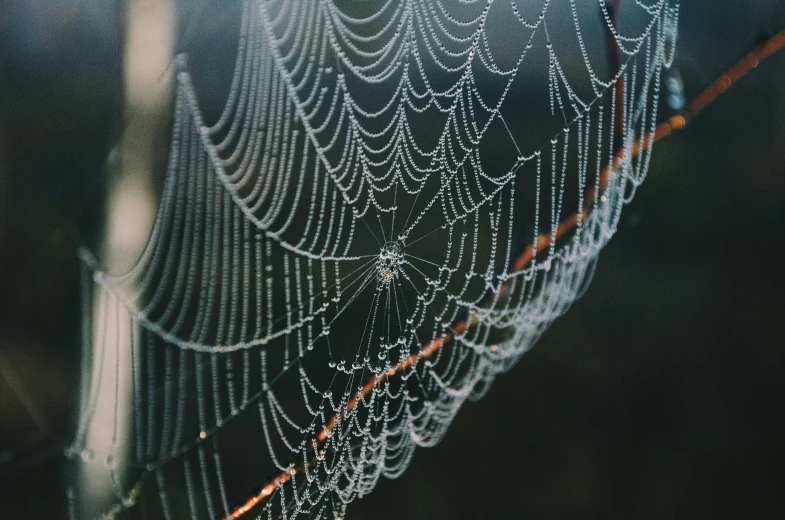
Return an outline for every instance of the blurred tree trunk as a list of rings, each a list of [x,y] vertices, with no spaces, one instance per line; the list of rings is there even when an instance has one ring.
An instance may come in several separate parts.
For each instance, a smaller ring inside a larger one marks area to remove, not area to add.
[[[171,72],[170,67],[175,41],[175,0],[126,0],[126,35],[124,51],[124,81],[123,130],[119,144],[111,151],[107,167],[107,197],[104,234],[98,246],[99,261],[102,269],[112,274],[124,274],[136,263],[147,241],[156,212],[159,184],[165,167],[172,103]],[[101,298],[98,291],[91,301],[91,322],[82,324],[91,331],[85,344],[81,391],[80,424],[88,425],[77,436],[75,445],[81,452],[76,474],[76,508],[71,512],[79,518],[96,516],[118,501],[134,457],[130,443],[132,403],[132,363],[140,360],[132,357],[130,322],[123,313],[121,304],[110,296]]]

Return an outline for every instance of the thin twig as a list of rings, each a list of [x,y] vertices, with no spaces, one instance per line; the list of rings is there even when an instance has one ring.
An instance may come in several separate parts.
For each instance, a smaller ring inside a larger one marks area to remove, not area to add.
[[[656,142],[684,128],[686,124],[717,99],[720,95],[746,75],[762,61],[785,47],[785,30],[782,30],[750,53],[721,76],[690,103],[684,111],[669,118],[655,128],[652,140],[650,134],[645,134],[633,144],[631,151],[632,156],[636,156]],[[465,320],[460,320],[453,325],[450,332],[446,332],[423,347],[419,352],[404,359],[384,374],[372,376],[365,384],[347,403],[346,413],[351,412],[363,398],[369,395],[377,385],[413,366],[422,359],[429,358],[457,335],[463,334],[470,324]],[[537,253],[547,249],[551,242],[559,239],[574,228],[589,215],[588,202],[580,211],[576,211],[560,222],[555,232],[543,235],[534,244],[530,245],[518,256],[513,264],[513,271],[520,271],[533,260]],[[279,487],[290,481],[297,471],[293,468],[276,474],[256,495],[252,496],[242,505],[236,508],[225,520],[237,520],[256,507],[265,503]],[[611,175],[618,168],[625,151],[620,150],[615,153],[613,160],[601,172],[598,185],[600,190],[606,187]],[[328,423],[317,436],[317,444],[322,447],[331,435],[339,418],[337,414],[332,416]],[[585,193],[584,201],[592,201],[594,197],[594,186]]]

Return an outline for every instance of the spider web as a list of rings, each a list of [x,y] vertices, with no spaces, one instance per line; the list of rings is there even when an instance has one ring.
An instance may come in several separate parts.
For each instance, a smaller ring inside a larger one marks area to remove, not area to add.
[[[673,0],[629,2],[622,32],[603,0],[589,6],[570,0],[445,2],[420,0],[373,2],[247,0],[243,4],[235,67],[223,112],[208,122],[185,55],[178,56],[173,135],[159,210],[147,245],[132,270],[112,276],[84,251],[84,343],[100,353],[94,368],[86,367],[79,424],[71,453],[80,464],[99,467],[115,491],[99,509],[80,505],[71,489],[71,517],[147,514],[169,518],[238,518],[250,512],[262,518],[342,518],[349,502],[370,492],[381,476],[393,478],[403,473],[416,447],[436,445],[465,399],[480,397],[497,375],[510,368],[587,286],[599,251],[615,231],[622,209],[647,174],[662,70],[672,57],[678,6]],[[87,431],[103,407],[114,417],[109,444],[93,445]],[[131,379],[131,402],[123,407],[116,382],[122,373]],[[613,42],[618,64],[610,65],[607,41]],[[104,363],[101,352],[118,352]]]

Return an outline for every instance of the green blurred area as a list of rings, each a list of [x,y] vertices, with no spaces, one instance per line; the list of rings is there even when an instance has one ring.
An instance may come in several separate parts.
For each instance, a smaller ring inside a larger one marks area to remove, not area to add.
[[[591,289],[508,374],[499,377],[482,401],[464,406],[439,448],[418,450],[407,472],[397,481],[381,481],[374,494],[349,506],[350,519],[582,518],[654,519],[775,518],[785,514],[785,447],[785,277],[782,272],[785,244],[785,54],[780,52],[731,89],[684,130],[656,146],[649,177],[624,215],[617,235],[601,256]],[[45,420],[48,431],[42,434],[5,376],[0,383],[0,518],[65,518],[63,458],[59,455],[75,419],[78,386],[79,300],[77,246],[94,244],[103,202],[102,168],[118,130],[113,127],[121,84],[119,60],[123,20],[107,1],[21,2],[0,5],[0,362],[13,373]],[[688,100],[766,36],[785,27],[785,5],[778,0],[735,3],[683,2],[677,60]]]

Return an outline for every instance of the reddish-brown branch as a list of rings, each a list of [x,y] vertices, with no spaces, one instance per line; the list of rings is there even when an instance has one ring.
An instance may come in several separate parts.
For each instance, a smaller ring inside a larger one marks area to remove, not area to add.
[[[632,146],[631,153],[635,157],[654,143],[685,127],[688,122],[714,101],[720,95],[746,75],[762,61],[785,47],[785,29],[758,47],[737,63],[692,101],[683,112],[671,117],[656,127],[653,134],[645,134]],[[412,367],[422,359],[428,359],[443,346],[453,339],[453,334],[462,335],[470,325],[465,319],[454,323],[450,332],[446,332],[423,347],[419,352],[404,359],[384,374],[372,376],[365,384],[348,402],[345,415],[354,410],[361,400],[372,393],[375,387],[390,378]],[[548,249],[552,242],[558,240],[576,227],[579,222],[585,220],[594,198],[594,186],[585,193],[585,203],[582,209],[573,213],[560,222],[555,232],[540,236],[535,244],[531,244],[518,256],[513,264],[513,271],[519,271],[525,268],[535,257],[537,253]],[[257,493],[227,516],[224,520],[237,520],[256,507],[265,503],[280,486],[290,481],[296,472],[294,468],[278,473]],[[624,152],[621,150],[616,152],[611,163],[602,170],[598,184],[600,190],[605,188],[612,174],[618,167]],[[317,436],[317,445],[324,446],[340,418],[335,414]]]

